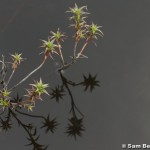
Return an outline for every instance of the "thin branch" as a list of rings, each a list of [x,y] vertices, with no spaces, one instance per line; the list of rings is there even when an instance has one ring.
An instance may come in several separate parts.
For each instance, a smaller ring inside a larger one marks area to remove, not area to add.
[[[61,57],[62,63],[63,67],[64,65],[64,61],[63,54],[62,54],[60,42],[57,40],[56,40],[58,47],[59,52]]]
[[[0,81],[3,86],[4,89],[5,85],[5,80],[7,69],[7,67],[5,63],[5,58],[2,54],[2,61],[0,61],[2,64],[2,68],[0,73],[1,75],[1,79],[2,77],[1,81]]]
[[[79,53],[78,54],[76,58],[79,58],[82,54],[88,43],[87,41],[83,46]]]
[[[76,117],[76,114],[74,108],[79,112],[81,116],[84,116],[82,113],[75,104],[73,96],[69,87],[67,83],[67,82],[66,78],[62,75],[61,71],[59,71],[62,81],[67,90],[69,95],[70,95],[72,108],[71,109],[72,113],[73,112],[74,117]]]
[[[82,85],[83,83],[84,82],[76,83],[71,81],[67,81],[68,84],[74,86]]]
[[[33,74],[37,71],[43,66],[45,62],[47,57],[45,57],[42,63],[35,69],[31,72],[18,83],[11,88],[9,89],[12,90],[18,86],[26,80]]]
[[[90,39],[91,39],[91,37],[87,38],[86,42],[85,43],[81,49],[77,56],[75,56],[76,48],[77,48],[77,44],[78,44],[78,42],[76,42],[74,47],[74,56],[73,56],[72,61],[57,69],[58,72],[62,71],[62,70],[64,70],[70,67],[71,66],[76,62],[77,59],[80,57],[88,44]],[[74,56],[75,56],[75,57]]]
[[[19,113],[20,114],[31,117],[35,118],[39,118],[46,119],[42,116],[37,116],[25,113],[20,111],[16,109],[15,111]]]
[[[15,70],[14,68],[5,86],[3,89],[5,89],[8,85],[13,76],[15,72]]]
[[[74,58],[76,58],[76,53],[78,42],[79,41],[75,41],[74,50]]]

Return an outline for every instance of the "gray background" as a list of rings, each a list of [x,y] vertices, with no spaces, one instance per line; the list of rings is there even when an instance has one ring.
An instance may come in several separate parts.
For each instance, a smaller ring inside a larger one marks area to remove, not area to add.
[[[85,53],[90,57],[85,60],[81,60],[70,69],[65,72],[66,76],[75,81],[80,81],[82,73],[98,74],[98,78],[101,82],[101,88],[96,88],[93,94],[81,92],[83,88],[73,89],[74,96],[79,107],[85,115],[85,122],[86,131],[81,138],[76,141],[72,138],[68,138],[63,132],[67,121],[69,108],[69,100],[61,101],[59,105],[56,102],[45,99],[43,103],[38,103],[34,113],[46,114],[50,112],[52,116],[57,116],[58,120],[62,123],[57,131],[54,135],[49,134],[43,137],[42,142],[51,144],[49,149],[54,150],[64,149],[69,150],[121,150],[121,143],[144,144],[142,143],[150,144],[150,0],[78,0],[74,1],[60,0],[0,0],[0,54],[8,55],[16,51],[23,52],[23,56],[29,59],[22,63],[11,84],[15,83],[40,63],[41,57],[37,54],[42,50],[38,48],[41,44],[40,39],[46,39],[50,30],[56,30],[58,27],[65,32],[73,33],[71,28],[66,27],[69,25],[68,16],[65,12],[70,7],[74,6],[75,1],[79,5],[87,5],[90,13],[89,21],[93,21],[98,24],[103,26],[104,38],[97,41],[98,48],[90,44]],[[22,146],[27,142],[25,138],[26,134],[22,129],[14,126],[14,129],[7,133],[0,132],[0,149],[5,150],[10,150],[29,149],[29,147]],[[44,76],[51,86],[58,84],[60,80],[58,74],[54,72],[56,65],[54,61],[49,61],[49,64],[21,86],[26,86],[35,79],[39,79],[39,76]],[[72,41],[67,41],[64,47],[64,51],[66,59],[71,55],[72,45]],[[25,91],[17,89],[22,93]],[[45,73],[50,72],[50,75]]]

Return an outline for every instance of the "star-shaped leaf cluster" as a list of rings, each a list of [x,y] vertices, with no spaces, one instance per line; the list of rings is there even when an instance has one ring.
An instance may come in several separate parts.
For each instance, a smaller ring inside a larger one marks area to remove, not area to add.
[[[51,31],[50,33],[53,35],[50,37],[52,40],[59,41],[65,41],[63,40],[67,37],[66,36],[64,33],[60,32],[59,27],[56,32]]]
[[[54,90],[53,88],[51,94],[50,92],[51,98],[51,99],[55,98],[58,103],[60,99],[63,99],[64,94],[65,96],[64,92],[65,92],[63,87],[61,86],[56,86]]]
[[[13,97],[12,103],[13,102],[17,103],[22,101],[23,100],[22,96],[21,98],[17,92],[17,95]]]
[[[0,127],[3,131],[7,131],[12,128],[12,124],[10,122],[10,116],[8,116],[7,115],[6,120],[2,120],[4,119],[0,118]]]
[[[23,108],[19,105],[14,105],[17,104],[18,104],[22,102],[23,101],[23,97],[20,97],[18,93],[17,94],[15,97],[14,95],[11,101],[11,104],[15,103],[14,104],[13,106],[12,104],[12,108],[20,109]]]
[[[85,23],[85,19],[86,17],[89,13],[87,11],[87,7],[86,6],[78,7],[76,3],[75,6],[73,8],[69,8],[70,10],[66,12],[68,12],[72,14],[72,17],[71,15],[70,20],[74,20],[76,23],[76,24],[80,25],[78,24],[84,24]]]
[[[92,36],[92,38],[97,39],[97,35],[101,36],[102,38],[104,34],[103,33],[100,28],[103,26],[99,26],[96,24],[92,23],[92,24],[87,26],[87,35]]]
[[[44,125],[40,128],[46,128],[45,132],[48,133],[50,130],[53,134],[55,130],[58,125],[57,120],[56,122],[56,118],[50,120],[50,118],[48,114],[47,118],[44,119],[44,122],[42,122],[43,124]]]
[[[48,88],[48,84],[45,84],[43,83],[41,78],[40,77],[40,81],[36,81],[35,84],[29,84],[34,87],[32,88],[35,88],[35,94],[36,92],[39,96],[44,93],[48,95],[47,91],[46,90],[47,86]]]
[[[76,140],[76,136],[82,136],[82,131],[85,131],[85,129],[83,125],[83,119],[81,119],[83,118],[79,119],[75,117],[71,117],[73,118],[69,119],[69,122],[66,133],[69,135],[67,136],[73,136]]]
[[[87,78],[84,74],[83,76],[84,80],[82,83],[82,84],[85,88],[84,91],[87,91],[88,89],[89,88],[91,92],[93,91],[96,86],[100,86],[99,82],[101,81],[96,80],[97,75],[93,76],[90,74],[89,75]]]

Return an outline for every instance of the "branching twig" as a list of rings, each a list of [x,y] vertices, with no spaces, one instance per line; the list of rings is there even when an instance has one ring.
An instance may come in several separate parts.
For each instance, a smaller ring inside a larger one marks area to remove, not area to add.
[[[76,59],[80,57],[88,44],[91,37],[88,37],[85,43],[78,54],[76,58]]]
[[[12,90],[18,86],[25,81],[32,75],[41,68],[44,64],[46,60],[46,58],[44,58],[43,62],[35,69],[31,72],[18,83],[11,88],[9,89]]]
[[[59,71],[62,81],[68,92],[68,93],[70,95],[70,98],[71,98],[71,106],[72,106],[71,111],[73,112],[73,114],[76,117],[75,109],[77,110],[82,117],[84,116],[81,111],[78,109],[78,107],[75,105],[75,102],[74,102],[73,95],[72,95],[71,91],[67,83],[67,79],[62,75],[61,71]],[[74,109],[74,108],[76,108]]]

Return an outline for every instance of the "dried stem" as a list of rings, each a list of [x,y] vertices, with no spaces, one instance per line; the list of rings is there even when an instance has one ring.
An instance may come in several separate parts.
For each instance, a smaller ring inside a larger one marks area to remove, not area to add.
[[[1,81],[0,81],[3,86],[4,89],[5,85],[5,80],[7,69],[7,67],[5,63],[5,59],[3,55],[2,56],[2,61],[0,61],[2,64],[2,68],[0,73],[1,75],[1,79],[2,77]]]
[[[62,63],[63,67],[64,65],[64,60],[63,55],[61,50],[61,46],[59,40],[56,40],[58,47],[59,52],[61,57]]]
[[[12,90],[22,83],[26,80],[33,74],[41,68],[44,64],[47,58],[48,57],[45,57],[42,63],[35,69],[31,72],[18,83],[11,88],[9,89]]]
[[[15,70],[14,68],[5,86],[3,89],[5,89],[8,85],[13,76],[15,72]]]
[[[74,50],[74,58],[76,58],[76,53],[78,42],[78,40],[75,41]]]
[[[79,53],[78,54],[76,58],[79,58],[82,54],[88,43],[88,41],[86,41],[86,42],[83,46]]]

